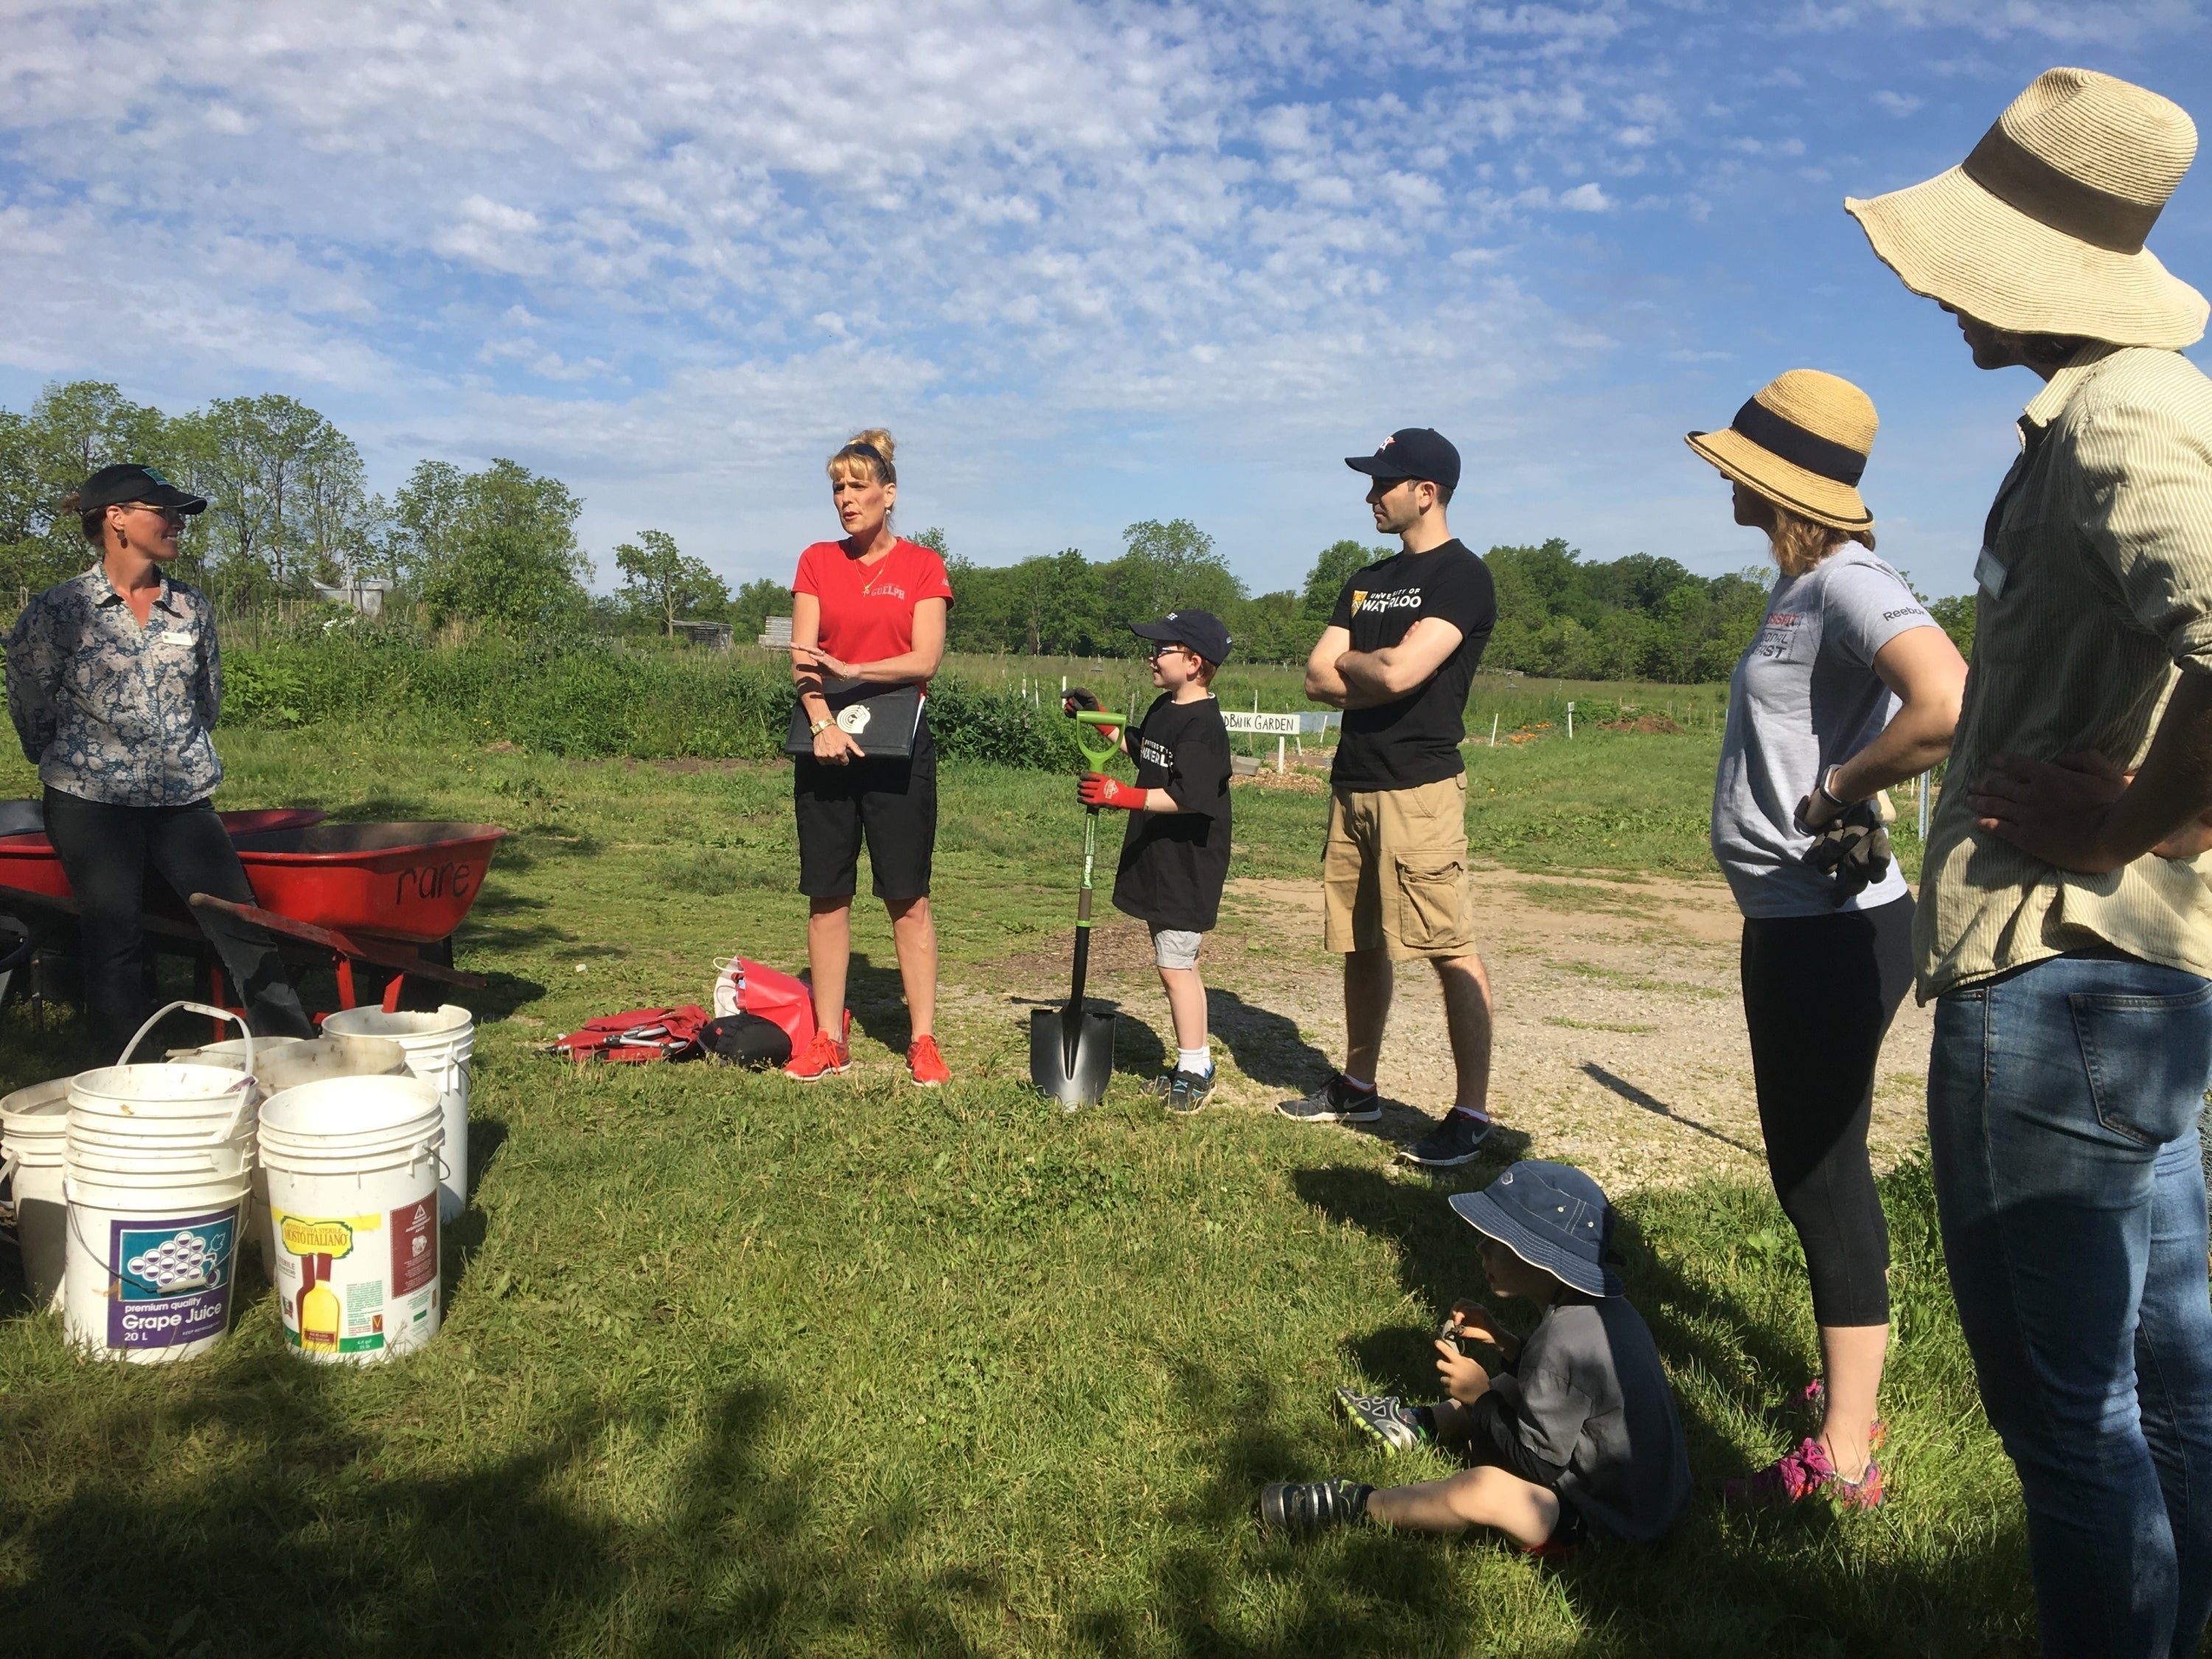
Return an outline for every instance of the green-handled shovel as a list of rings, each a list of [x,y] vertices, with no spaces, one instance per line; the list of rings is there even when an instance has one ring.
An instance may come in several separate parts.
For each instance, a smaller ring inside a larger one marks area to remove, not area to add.
[[[1031,1020],[1031,1077],[1035,1087],[1070,1110],[1100,1102],[1110,1079],[1116,1016],[1112,1011],[1096,1012],[1086,1010],[1084,1000],[1091,931],[1097,824],[1100,808],[1086,808],[1082,878],[1079,891],[1071,995],[1064,1009],[1035,1009]],[[1119,739],[1105,740],[1100,727],[1127,727],[1127,717],[1117,714],[1083,711],[1076,714],[1078,744],[1091,770],[1101,770],[1119,750]]]

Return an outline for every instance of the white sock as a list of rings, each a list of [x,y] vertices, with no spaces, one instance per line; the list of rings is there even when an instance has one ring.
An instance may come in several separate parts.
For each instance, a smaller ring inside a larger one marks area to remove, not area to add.
[[[1206,1076],[1213,1071],[1213,1064],[1210,1059],[1210,1042],[1197,1048],[1179,1048],[1177,1052],[1177,1069],[1196,1076]]]
[[[1376,1086],[1371,1080],[1364,1080],[1355,1078],[1347,1072],[1340,1073],[1348,1085],[1360,1091],[1370,1091]]]

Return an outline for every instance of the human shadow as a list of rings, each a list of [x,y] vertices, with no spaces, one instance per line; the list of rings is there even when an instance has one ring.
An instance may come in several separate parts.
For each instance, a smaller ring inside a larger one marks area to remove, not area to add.
[[[1222,1040],[1243,1075],[1263,1085],[1305,1091],[1325,1079],[1331,1071],[1331,1057],[1306,1041],[1294,1020],[1285,1015],[1249,1004],[1234,991],[1208,988],[1208,1019],[1212,1033]]]
[[[903,1055],[912,1038],[911,1014],[906,1004],[904,987],[895,957],[888,966],[878,965],[866,952],[855,950],[849,956],[845,1000],[855,1026],[869,1039]]]
[[[1583,1073],[1612,1093],[1632,1104],[1759,1159],[1765,1156],[1762,1152],[1675,1110],[1642,1088],[1593,1062],[1584,1062],[1580,1068]]]
[[[9,1431],[74,1459],[82,1470],[66,1497],[18,1525],[16,1569],[0,1589],[0,1620],[14,1651],[91,1655],[343,1651],[370,1656],[503,1650],[531,1641],[562,1606],[605,1601],[620,1583],[618,1528],[584,1516],[563,1492],[616,1413],[597,1404],[550,1407],[529,1451],[448,1473],[395,1477],[381,1467],[382,1439],[356,1429],[342,1400],[348,1379],[273,1351],[179,1372],[171,1389],[117,1397],[94,1413],[58,1392],[6,1407]],[[171,1465],[185,1444],[222,1445],[226,1453],[181,1480]]]

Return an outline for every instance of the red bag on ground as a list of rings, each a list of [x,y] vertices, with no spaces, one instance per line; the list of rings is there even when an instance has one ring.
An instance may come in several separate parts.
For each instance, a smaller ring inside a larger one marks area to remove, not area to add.
[[[611,1062],[635,1063],[692,1058],[700,1053],[699,1033],[710,1018],[706,1010],[694,1004],[674,1007],[641,1008],[595,1018],[554,1042],[554,1052],[578,1060],[598,1059]]]
[[[777,1025],[789,1036],[793,1054],[801,1054],[815,1036],[816,1025],[811,988],[799,979],[749,959],[738,957],[717,963],[719,970],[714,993],[714,1012],[717,1018],[742,1012],[756,1015]]]

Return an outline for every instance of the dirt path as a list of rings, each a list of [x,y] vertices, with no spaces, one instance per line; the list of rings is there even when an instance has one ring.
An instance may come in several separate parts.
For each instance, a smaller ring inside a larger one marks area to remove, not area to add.
[[[1488,870],[1475,872],[1481,951],[1492,979],[1498,1019],[1492,1105],[1502,1123],[1528,1136],[1529,1155],[1567,1157],[1618,1189],[1684,1182],[1716,1172],[1755,1176],[1763,1171],[1748,1053],[1735,976],[1739,917],[1723,884],[1662,879],[1617,882]],[[1204,959],[1223,1082],[1215,1099],[1227,1109],[1262,1110],[1319,1081],[1344,1045],[1338,958],[1323,951],[1318,884],[1249,879],[1232,884]],[[1434,976],[1417,964],[1403,969],[1379,1080],[1393,1108],[1374,1128],[1391,1139],[1409,1139],[1451,1100],[1452,1066]],[[1171,1037],[1143,927],[1120,918],[1099,927],[1092,951],[1095,993],[1122,1006],[1121,1060],[1148,1062]],[[1923,1086],[1933,1013],[1907,1000],[1886,1043],[1877,1082],[1873,1142],[1884,1166],[1922,1139]],[[997,986],[1034,986],[1066,970],[1061,942],[1006,960]],[[1006,1009],[1019,998],[978,985],[960,1000]]]

